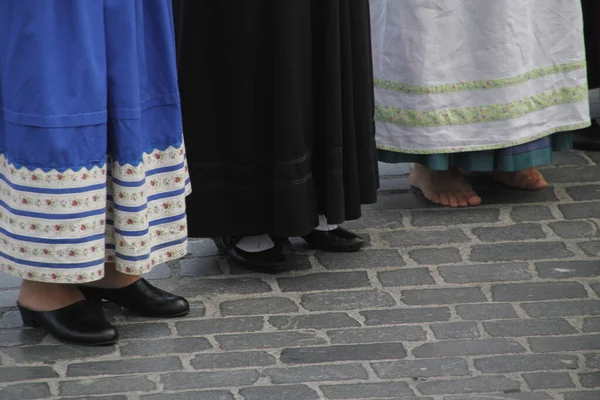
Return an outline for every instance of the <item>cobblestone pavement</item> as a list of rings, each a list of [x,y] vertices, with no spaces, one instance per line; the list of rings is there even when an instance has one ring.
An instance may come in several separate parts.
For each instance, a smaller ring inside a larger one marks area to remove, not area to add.
[[[465,210],[435,209],[409,190],[402,166],[384,166],[381,201],[367,209],[364,219],[349,225],[369,238],[370,246],[359,254],[316,254],[295,240],[294,271],[277,277],[247,274],[218,257],[210,241],[193,241],[189,258],[175,264],[158,267],[149,277],[158,285],[188,296],[193,304],[192,314],[180,320],[154,321],[129,316],[113,308],[107,309],[122,333],[122,341],[115,347],[93,348],[61,346],[38,330],[21,330],[19,317],[13,308],[18,281],[2,276],[0,288],[0,400],[50,398],[175,400],[230,399],[259,400],[361,399],[496,400],[600,400],[600,391],[600,167],[600,154],[565,152],[544,173],[554,187],[538,192],[519,192],[501,188],[486,181],[477,182],[486,206]]]

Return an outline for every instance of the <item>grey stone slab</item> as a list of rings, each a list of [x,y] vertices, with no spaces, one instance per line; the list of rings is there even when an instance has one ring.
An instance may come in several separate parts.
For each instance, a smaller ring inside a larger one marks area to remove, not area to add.
[[[401,300],[408,305],[437,305],[463,303],[474,303],[487,302],[486,298],[478,287],[473,287],[471,288],[460,288],[438,289],[425,289],[403,290]]]
[[[193,391],[177,392],[161,393],[143,396],[140,397],[141,400],[234,400],[234,396],[231,392],[224,390],[207,390],[205,391]]]
[[[257,370],[247,369],[245,370],[234,370],[191,372],[177,372],[165,374],[161,376],[161,381],[163,382],[165,390],[182,390],[205,389],[247,386],[252,385],[258,381],[260,374]]]
[[[18,295],[19,290],[2,290],[4,291],[0,291],[0,308],[4,308],[15,307],[17,301]]]
[[[540,239],[547,238],[540,224],[526,223],[525,223],[502,227],[480,227],[472,229],[472,233],[477,236],[480,241],[484,242],[514,241],[517,240]]]
[[[7,311],[1,315],[0,320],[0,329],[13,328],[19,328],[23,326],[22,320],[19,311]]]
[[[474,360],[474,367],[484,373],[499,374],[503,374],[518,372],[541,371],[562,370],[575,370],[579,368],[579,362],[578,357],[571,355],[557,354],[559,355],[549,354],[525,354],[521,355],[507,355],[481,358]]]
[[[198,320],[182,321],[175,324],[177,332],[179,336],[195,336],[219,333],[242,332],[249,332],[260,331],[264,325],[264,317],[233,317],[231,318],[222,318]]]
[[[409,251],[409,256],[416,262],[421,265],[436,265],[456,263],[462,261],[462,257],[459,250],[456,248],[448,247],[450,248],[428,249],[418,249]]]
[[[360,323],[345,313],[322,313],[320,314],[286,316],[273,316],[268,319],[269,324],[280,330],[307,329],[316,329],[320,330],[325,329],[355,327],[360,326]]]
[[[168,357],[137,359],[126,359],[106,361],[101,361],[70,364],[67,369],[67,377],[73,377],[111,375],[145,374],[150,373],[176,371],[183,369],[181,361],[178,357],[172,356]]]
[[[512,393],[495,393],[487,395],[475,395],[471,394],[467,396],[450,396],[444,397],[444,400],[555,400],[546,393],[536,392],[526,392],[522,393],[515,391]]]
[[[600,202],[594,201],[595,202],[579,203],[573,203],[561,204],[558,206],[560,210],[564,216],[567,220],[590,219],[596,219],[600,217]]]
[[[283,331],[281,332],[269,332],[242,334],[224,335],[218,335],[215,337],[222,349],[229,350],[252,349],[281,348],[284,347],[296,347],[318,345],[325,344],[325,341],[317,336],[312,332]]]
[[[495,301],[507,302],[530,301],[560,300],[586,298],[588,293],[581,284],[574,282],[561,282],[557,283],[536,283],[518,284],[492,285],[492,296]]]
[[[327,381],[366,380],[368,377],[367,371],[360,365],[350,364],[341,364],[337,365],[313,365],[300,367],[278,368],[270,368],[263,371],[266,376],[270,378],[272,382],[276,384],[295,383],[301,383]]]
[[[590,185],[572,186],[567,188],[566,190],[569,195],[572,198],[577,201],[585,201],[596,200],[600,199],[600,185],[594,184],[595,185]]]
[[[76,380],[60,381],[59,386],[61,396],[67,396],[71,397],[78,396],[86,396],[83,398],[89,398],[89,396],[125,393],[130,392],[150,392],[156,390],[156,384],[144,376],[131,376],[111,377],[94,379]]]
[[[280,386],[266,386],[246,388],[240,390],[240,393],[244,400],[285,400],[289,399],[308,400],[319,400],[319,395],[312,389],[304,385],[282,385]]]
[[[139,356],[151,356],[169,354],[188,354],[212,349],[212,346],[206,338],[198,337],[196,338],[173,338],[154,340],[146,340],[134,341],[127,343],[121,345],[120,351],[121,355],[126,357]]]
[[[365,344],[343,345],[299,348],[284,348],[280,357],[281,362],[288,364],[301,364],[324,363],[340,361],[361,361],[376,360],[399,359],[405,358],[407,354],[404,346],[400,343],[377,343],[373,344]]]
[[[600,335],[581,335],[579,336],[549,337],[537,337],[528,339],[532,351],[540,353],[549,353],[561,351],[587,351],[600,350]]]
[[[383,211],[379,210],[369,211],[368,210],[363,212],[362,217],[357,220],[344,223],[345,228],[353,230],[376,229],[398,229],[404,227],[402,212],[400,211]]]
[[[3,273],[0,277],[0,289],[7,289],[16,288],[20,287],[22,281],[23,280],[14,276]]]
[[[22,346],[3,349],[2,352],[12,358],[19,364],[36,363],[52,363],[57,361],[78,359],[79,360],[105,356],[116,353],[116,349],[114,346],[98,347],[88,347],[64,344],[58,345],[50,345]]]
[[[472,393],[485,393],[515,391],[520,390],[521,386],[521,382],[501,376],[486,376],[484,377],[477,377],[466,379],[448,380],[430,381],[418,384],[417,387],[422,394],[429,395],[451,394]]]
[[[559,236],[564,239],[575,239],[592,238],[598,236],[598,230],[597,226],[590,222],[584,221],[560,221],[558,222],[554,222],[549,224],[550,228]]]
[[[190,362],[191,366],[195,369],[199,370],[210,369],[229,369],[249,367],[268,366],[276,363],[277,359],[269,353],[260,351],[249,351],[247,352],[235,352],[213,353],[208,353],[196,355]]]
[[[255,278],[229,278],[225,279],[213,278],[202,278],[183,277],[178,282],[170,281],[168,285],[164,285],[163,289],[173,292],[186,297],[193,298],[197,296],[234,295],[259,294],[271,292],[272,287],[261,279]]]
[[[268,297],[270,298],[247,299],[226,301],[221,303],[220,306],[221,315],[226,316],[258,315],[271,314],[279,314],[297,312],[299,309],[297,305],[290,299],[281,297]]]
[[[565,279],[591,277],[600,277],[600,263],[596,261],[563,261],[561,262],[542,262],[536,263],[536,269],[540,277],[546,279]]]
[[[486,264],[467,266],[454,266],[440,267],[439,271],[446,282],[459,284],[493,282],[514,281],[524,281],[533,279],[527,269],[527,263],[499,263],[497,264]]]
[[[5,347],[26,345],[30,345],[38,343],[46,336],[46,332],[42,330],[38,329],[22,329],[6,330],[2,329],[4,330],[0,330],[0,348]]]
[[[355,271],[351,272],[321,273],[285,278],[281,278],[277,279],[279,286],[283,292],[298,292],[321,291],[327,291],[341,289],[357,289],[370,286],[366,271]]]
[[[378,362],[371,364],[378,377],[382,379],[399,379],[408,378],[415,379],[420,378],[443,377],[466,376],[470,375],[468,364],[463,358],[447,358],[423,360],[402,360],[391,362]]]
[[[381,383],[364,383],[340,385],[324,385],[320,387],[327,399],[350,399],[354,400],[359,399],[390,398],[399,398],[407,400],[416,399],[415,394],[405,382],[383,382]]]
[[[585,318],[583,323],[582,330],[585,333],[589,333],[600,332],[600,318],[598,317],[591,317],[589,318]]]
[[[590,354],[586,354],[584,355],[585,359],[585,365],[586,367],[591,369],[600,370],[600,353],[592,353]]]
[[[595,258],[600,257],[600,241],[585,241],[587,242],[582,242],[577,244],[580,249],[588,256],[593,257]]]
[[[430,326],[437,340],[464,339],[476,339],[480,337],[479,328],[475,322],[462,322],[455,322],[440,324],[433,324]]]
[[[548,169],[544,170],[544,176],[548,183],[580,183],[593,182],[597,181],[600,173],[600,166],[584,166],[582,167],[565,167]]]
[[[0,383],[30,380],[39,380],[43,379],[56,378],[60,375],[50,367],[44,366],[31,366],[29,367],[0,367]]]
[[[551,186],[541,190],[531,191],[526,191],[515,189],[510,189],[503,185],[496,182],[483,186],[476,185],[476,189],[478,194],[482,199],[483,204],[488,205],[505,205],[541,203],[553,203],[558,201],[554,192],[554,188]]]
[[[417,358],[451,357],[458,356],[472,356],[498,354],[516,354],[526,352],[525,348],[515,340],[507,339],[480,339],[478,340],[458,340],[433,342],[424,344],[416,348],[412,351],[413,355]]]
[[[600,391],[578,391],[576,392],[568,392],[564,394],[564,400],[596,400],[600,398]]]
[[[594,372],[579,373],[579,378],[582,386],[585,388],[599,388],[600,386],[600,374],[599,370]]]
[[[482,320],[509,319],[518,317],[516,312],[512,305],[508,304],[465,304],[461,305],[457,305],[456,308],[457,314],[462,318],[466,320],[473,320],[477,321]]]
[[[171,331],[166,323],[160,323],[157,322],[153,323],[141,323],[122,325],[117,326],[119,333],[120,340],[132,340],[147,339],[171,336]]]
[[[356,253],[318,253],[316,257],[320,264],[329,270],[341,270],[358,269],[362,270],[386,267],[403,267],[405,264],[399,252],[395,250],[364,250]]]
[[[317,293],[303,294],[301,297],[301,305],[306,309],[310,311],[328,311],[351,310],[366,308],[390,307],[396,304],[395,300],[388,294],[384,292],[369,290],[367,291],[349,291],[339,292]]]
[[[417,227],[434,226],[452,226],[464,224],[487,223],[499,222],[500,209],[472,208],[466,208],[464,209],[445,209],[424,211],[418,210],[412,212],[412,225]]]
[[[531,373],[523,374],[523,378],[531,390],[563,389],[574,388],[575,384],[568,373],[560,372],[539,372],[535,373]]]
[[[553,160],[552,165],[559,166],[579,166],[588,165],[589,163],[582,155],[573,151],[561,151],[553,153]]]
[[[186,277],[202,277],[211,276],[222,275],[222,271],[215,257],[202,257],[200,258],[192,258],[184,259],[180,260],[180,275]]]
[[[428,268],[411,268],[409,269],[404,269],[378,272],[377,276],[383,287],[419,286],[424,285],[431,285],[436,284]]]
[[[0,388],[0,398],[4,400],[24,400],[44,399],[52,397],[47,383],[19,383]]]
[[[555,219],[551,211],[547,206],[535,205],[529,205],[527,206],[516,206],[512,208],[510,215],[511,219],[517,222],[531,222],[538,221],[551,220]]]
[[[190,239],[188,247],[189,255],[193,257],[210,257],[219,254],[219,252],[213,240],[207,239]]]
[[[143,275],[142,275],[145,279],[150,280],[159,280],[168,279],[172,276],[172,272],[170,264],[161,264],[156,266],[149,272]]]
[[[327,334],[333,344],[364,343],[373,343],[419,341],[425,341],[427,336],[423,328],[416,326],[393,326],[389,327],[364,328],[350,329],[345,329],[328,331]]]
[[[575,328],[569,324],[566,320],[557,318],[551,319],[534,319],[530,320],[524,319],[514,320],[496,321],[484,322],[483,325],[488,334],[493,337],[510,337],[533,336],[567,335],[576,333]]]
[[[402,230],[391,232],[384,232],[380,234],[380,237],[392,247],[398,248],[402,248],[414,246],[439,246],[448,244],[463,243],[467,243],[471,241],[461,229],[448,229],[446,230]]]
[[[470,258],[471,262],[495,262],[518,261],[541,260],[567,258],[572,257],[573,253],[567,249],[565,243],[561,242],[523,242],[521,243],[503,243],[476,245],[473,246]]]
[[[450,310],[446,307],[428,308],[394,309],[384,310],[380,310],[364,311],[360,313],[365,317],[365,325],[387,325],[413,323],[421,323],[445,321],[449,320],[451,315]]]
[[[600,301],[596,300],[575,300],[573,301],[563,301],[541,302],[529,303],[521,304],[521,307],[532,317],[537,318],[560,317],[567,316],[600,315]]]

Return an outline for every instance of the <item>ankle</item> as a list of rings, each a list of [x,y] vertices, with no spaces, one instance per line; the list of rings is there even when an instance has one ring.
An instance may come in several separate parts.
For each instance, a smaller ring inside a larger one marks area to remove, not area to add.
[[[125,274],[117,270],[115,263],[105,264],[105,272],[104,277],[100,280],[87,284],[89,286],[107,289],[119,289],[130,285],[138,281],[141,277],[138,275]]]
[[[84,298],[75,285],[39,282],[24,280],[21,285],[18,300],[19,304],[26,308],[38,311],[50,311],[65,307],[79,301],[84,300]]]

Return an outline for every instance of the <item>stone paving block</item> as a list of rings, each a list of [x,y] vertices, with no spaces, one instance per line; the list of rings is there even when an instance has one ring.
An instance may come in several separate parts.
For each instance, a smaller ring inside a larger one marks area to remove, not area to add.
[[[24,364],[33,362],[38,363],[50,363],[58,361],[78,359],[85,359],[104,356],[110,354],[116,353],[117,349],[113,346],[90,347],[62,344],[57,345],[44,345],[15,347],[3,349],[1,352],[12,358],[18,363]]]
[[[220,268],[216,258],[212,257],[202,257],[200,258],[189,258],[180,260],[180,272],[181,276],[188,277],[202,277],[211,276],[222,275],[222,271]]]
[[[507,302],[532,301],[558,300],[569,299],[581,299],[587,297],[587,292],[582,284],[575,282],[562,282],[558,283],[539,283],[517,284],[492,285],[492,294],[494,301]]]
[[[572,252],[568,250],[563,242],[525,242],[521,243],[503,243],[476,245],[473,246],[469,259],[473,262],[495,262],[518,261],[539,260],[568,258],[573,256]]]
[[[219,254],[219,252],[213,240],[207,239],[190,239],[188,247],[189,255],[195,257],[208,257],[215,256]]]
[[[600,301],[596,300],[578,300],[574,301],[559,301],[547,302],[527,303],[519,305],[527,312],[529,316],[536,318],[542,318],[568,316],[596,315],[600,315]]]
[[[567,193],[573,200],[580,201],[585,201],[596,200],[600,199],[600,185],[584,185],[580,186],[573,186],[566,188]]]
[[[589,286],[595,291],[598,296],[600,296],[600,284],[593,284]]]
[[[596,201],[595,202],[581,203],[576,203],[560,204],[558,207],[561,212],[567,220],[591,219],[595,219],[600,218],[600,202]]]
[[[276,384],[295,383],[301,383],[325,381],[343,381],[359,379],[364,380],[368,378],[367,371],[361,365],[349,364],[341,364],[337,365],[315,365],[299,367],[279,368],[270,368],[263,371],[266,376],[270,378],[272,382]]]
[[[386,398],[400,398],[406,400],[416,399],[415,394],[406,383],[400,382],[384,382],[382,383],[364,383],[356,384],[334,385],[324,385],[320,387],[327,399],[348,399],[352,400],[361,399]]]
[[[426,341],[426,333],[423,328],[416,326],[392,326],[387,327],[347,329],[328,331],[327,334],[333,344],[368,343],[375,343],[417,341]]]
[[[530,222],[547,220],[551,220],[555,219],[551,211],[547,206],[535,205],[529,206],[516,206],[512,208],[510,215],[511,219],[517,222]]]
[[[527,223],[523,223],[504,227],[480,227],[472,229],[472,233],[477,236],[480,241],[484,242],[514,241],[517,240],[540,239],[546,238],[546,235],[539,224]]]
[[[399,359],[405,358],[407,354],[404,346],[400,343],[378,343],[374,344],[338,345],[329,346],[298,348],[283,348],[280,358],[281,362],[288,364],[301,364],[324,363],[340,361],[361,361],[376,360]]]
[[[276,358],[267,352],[257,351],[250,351],[248,352],[236,352],[214,353],[208,353],[196,355],[190,362],[191,366],[195,369],[199,370],[210,369],[230,369],[248,367],[268,366],[276,363]]]
[[[299,310],[298,306],[291,300],[287,298],[277,297],[269,297],[267,298],[249,299],[225,301],[220,304],[220,311],[222,316],[237,316],[273,314],[278,314],[298,312]]]
[[[151,356],[169,354],[188,354],[207,350],[213,348],[209,341],[205,338],[198,337],[196,338],[173,338],[145,341],[134,341],[121,345],[120,352],[122,356]]]
[[[466,379],[448,380],[430,381],[418,384],[417,387],[420,392],[426,395],[456,394],[467,393],[478,393],[516,391],[521,389],[521,382],[501,376],[485,376]]]
[[[523,378],[531,390],[563,389],[574,388],[575,385],[571,377],[568,373],[542,372],[538,372],[536,373],[531,373],[523,374]]]
[[[472,208],[466,208],[464,209],[449,209],[429,210],[425,211],[417,210],[412,212],[412,225],[417,227],[440,226],[453,226],[463,224],[488,223],[499,222],[500,209]]]
[[[535,319],[531,320],[521,319],[515,320],[493,321],[483,323],[484,328],[489,335],[493,337],[514,337],[535,336],[566,335],[576,333],[576,329],[564,319],[556,318],[551,319]]]
[[[590,354],[585,354],[585,365],[587,368],[596,369],[600,370],[600,353],[592,353]]]
[[[368,210],[363,212],[362,217],[357,220],[344,223],[345,228],[353,230],[376,229],[398,229],[404,227],[402,213],[401,211],[385,210],[387,211],[376,210],[370,211]]]
[[[301,276],[297,276],[288,278],[278,278],[277,281],[280,287],[283,292],[299,292],[322,291],[328,291],[340,289],[357,289],[370,286],[366,271],[355,271],[353,272],[319,273]]]
[[[142,275],[146,280],[158,280],[169,279],[172,275],[172,271],[170,265],[166,264],[161,264],[154,267],[151,271],[147,273]]]
[[[522,355],[507,355],[481,358],[474,360],[474,365],[476,369],[484,373],[498,374],[518,372],[562,370],[575,370],[579,368],[579,361],[577,356],[560,354],[561,355],[545,354],[539,355],[527,354]]]
[[[507,339],[482,339],[478,340],[463,340],[441,341],[427,343],[413,349],[412,353],[417,358],[451,357],[456,356],[472,356],[498,354],[515,354],[525,352],[525,348],[515,340]]]
[[[540,277],[546,279],[564,279],[584,277],[600,277],[600,264],[596,261],[564,261],[562,262],[544,262],[536,263],[536,269]]]
[[[0,329],[13,328],[20,328],[23,326],[21,317],[19,311],[9,311],[2,314],[0,318]]]
[[[0,289],[4,289],[11,288],[9,289],[21,287],[20,286],[22,281],[22,279],[7,274],[3,274],[1,279],[0,280]]]
[[[0,383],[21,381],[30,380],[36,380],[50,378],[55,378],[60,375],[50,367],[42,366],[32,366],[30,367],[0,367]]]
[[[465,304],[461,305],[456,305],[456,313],[462,318],[466,320],[473,320],[477,321],[482,320],[509,319],[518,317],[517,314],[512,305],[508,304]]]
[[[579,373],[579,378],[582,386],[585,388],[599,388],[600,386],[600,372],[597,371],[595,372]]]
[[[585,318],[584,321],[583,325],[582,330],[584,333],[589,333],[600,332],[600,318],[596,317],[592,318]]]
[[[597,237],[598,235],[598,229],[593,223],[585,221],[561,221],[555,222],[549,224],[550,228],[559,236],[564,239],[579,239]]]
[[[585,241],[587,242],[577,243],[578,247],[588,256],[593,257],[599,257],[600,255],[600,241]]]
[[[2,290],[4,291],[0,291],[0,308],[6,308],[13,307],[17,304],[16,303],[18,296],[18,290]]]
[[[425,289],[403,290],[401,299],[405,304],[412,305],[437,305],[463,303],[475,303],[486,302],[487,300],[479,288],[475,287],[470,288],[435,289]]]
[[[444,400],[556,400],[545,393],[537,392],[526,392],[522,393],[516,392],[514,393],[495,393],[487,395],[473,395],[473,394],[466,396],[450,396],[444,397]]]
[[[167,285],[163,285],[163,289],[170,291],[189,298],[222,295],[232,295],[259,294],[271,292],[272,287],[262,280],[257,278],[229,278],[225,279],[209,278],[189,278],[184,277],[176,283],[174,281]]]
[[[410,268],[408,269],[404,269],[378,272],[377,276],[383,287],[417,286],[428,285],[436,284],[428,268]]]
[[[202,372],[177,372],[165,374],[161,376],[161,381],[163,382],[165,390],[182,390],[205,389],[246,386],[253,385],[259,379],[260,374],[257,370],[248,369],[242,370]]]
[[[324,340],[316,336],[314,332],[282,331],[284,332],[272,332],[225,335],[218,335],[215,337],[223,349],[229,350],[252,349],[274,348],[293,347],[320,345],[325,344]]]
[[[409,378],[414,379],[419,378],[442,377],[467,376],[470,374],[467,362],[463,359],[459,358],[443,358],[439,359],[419,360],[403,360],[391,362],[378,362],[371,364],[377,375],[382,379],[396,379]]]
[[[461,229],[448,229],[446,230],[402,230],[391,232],[385,232],[380,234],[380,237],[392,247],[397,248],[402,248],[414,246],[438,246],[447,244],[462,243],[467,243],[471,241]]]
[[[152,323],[142,323],[122,325],[117,326],[119,333],[120,341],[136,339],[134,340],[157,338],[171,336],[171,331],[166,323],[160,322],[156,322]]]
[[[239,390],[241,395],[244,400],[290,400],[294,399],[301,400],[319,400],[319,395],[312,389],[304,385],[285,385],[281,386],[272,386],[252,387]]]
[[[183,368],[181,361],[178,357],[172,356],[171,357],[136,359],[125,359],[106,361],[100,361],[70,364],[67,369],[67,377],[73,377],[112,375],[143,374],[161,372],[177,371]]]
[[[77,396],[85,396],[89,399],[89,396],[110,394],[114,394],[130,392],[150,392],[156,390],[156,384],[144,376],[132,376],[112,377],[93,379],[60,381],[59,385],[60,395],[72,397]]]
[[[46,332],[42,330],[38,329],[15,329],[13,330],[0,330],[0,348],[5,347],[26,345],[30,345],[38,343],[46,336]]]
[[[587,165],[588,165],[588,161],[584,157],[577,153],[572,151],[562,151],[558,152],[554,152],[552,157],[553,159],[552,165],[559,166]]]
[[[458,249],[450,247],[451,248],[427,249],[418,249],[409,251],[409,256],[420,265],[435,265],[456,263],[462,261],[462,257]]]
[[[70,397],[67,399],[72,400],[128,400],[127,396],[125,395],[106,395],[104,396],[95,396],[75,397]]]
[[[541,337],[528,339],[532,351],[542,353],[548,353],[562,351],[585,351],[600,350],[600,335],[582,335],[580,336],[552,337]]]
[[[434,308],[422,308],[400,309],[362,311],[361,314],[366,318],[365,325],[387,325],[413,323],[419,323],[447,321],[451,318],[450,310],[446,307],[436,307]]]
[[[353,291],[337,292],[317,293],[305,294],[301,296],[301,305],[306,309],[310,311],[328,311],[351,310],[362,308],[369,308],[390,307],[396,304],[395,300],[388,294],[383,292],[370,290],[368,291]]]
[[[324,313],[320,314],[303,315],[285,316],[273,316],[268,319],[269,324],[280,330],[307,329],[327,329],[338,328],[355,327],[360,326],[360,323],[345,313]]]
[[[234,396],[231,392],[224,390],[208,390],[206,391],[193,391],[179,392],[161,393],[143,396],[140,397],[141,400],[234,400]]]
[[[569,167],[546,169],[544,171],[544,178],[550,183],[579,183],[592,182],[597,181],[600,173],[600,166],[593,165],[595,166],[575,167]]]
[[[264,325],[264,317],[233,317],[231,318],[222,318],[199,320],[184,321],[176,322],[176,329],[179,336],[194,336],[219,333],[242,332],[247,332],[260,331]]]
[[[532,279],[531,275],[527,270],[527,263],[501,263],[499,264],[487,264],[468,266],[457,266],[439,267],[439,271],[446,282],[459,284],[491,282],[516,281],[524,281]]]
[[[320,264],[329,270],[341,270],[358,269],[362,270],[369,269],[387,267],[403,267],[405,264],[399,252],[395,250],[363,250],[363,251],[352,253],[317,253],[316,257]]]
[[[578,392],[568,392],[564,394],[564,400],[598,400],[600,397],[600,391],[580,391]]]
[[[44,399],[52,397],[47,383],[19,383],[0,388],[0,398],[3,400],[24,400]]]
[[[433,324],[430,326],[437,340],[464,339],[476,339],[480,337],[480,333],[476,323],[474,322],[450,322],[452,323],[438,324]]]
[[[511,205],[522,204],[545,203],[553,203],[558,201],[558,200],[554,192],[554,188],[551,186],[541,190],[531,191],[526,191],[515,189],[511,189],[497,182],[489,181],[487,186],[477,186],[477,193],[482,199],[483,204],[488,205]]]

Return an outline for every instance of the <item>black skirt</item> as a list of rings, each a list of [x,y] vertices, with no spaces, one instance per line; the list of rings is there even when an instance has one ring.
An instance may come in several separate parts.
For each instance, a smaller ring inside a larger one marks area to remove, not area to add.
[[[583,0],[582,2],[584,18],[584,27],[586,43],[586,50],[588,62],[588,71],[589,83],[591,88],[596,88],[600,87],[600,1],[596,0]]]
[[[375,203],[378,181],[374,129],[374,111],[369,8],[369,0],[270,0],[188,1],[176,3],[180,79],[186,148],[194,193],[188,199],[189,236],[200,237],[258,235],[268,233],[277,237],[301,236],[310,232],[318,224],[318,215],[322,212],[334,224],[361,217],[361,204]]]

